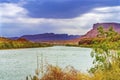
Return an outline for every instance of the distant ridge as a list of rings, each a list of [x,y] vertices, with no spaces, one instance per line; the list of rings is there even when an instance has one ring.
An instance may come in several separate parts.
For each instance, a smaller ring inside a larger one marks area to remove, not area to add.
[[[77,38],[81,37],[79,36],[81,35],[74,35],[62,34],[48,33],[43,33],[45,34],[41,34],[29,35],[24,35],[20,37],[14,37],[10,39],[13,39],[22,38],[26,39],[30,41],[37,42],[45,42],[48,41],[46,42],[51,41],[58,41],[71,40]]]
[[[73,44],[78,44],[78,42],[84,38],[95,38],[97,35],[98,34],[97,29],[100,25],[101,26],[106,30],[110,27],[113,27],[114,30],[120,34],[120,23],[115,23],[111,22],[113,23],[99,23],[93,24],[93,28],[84,35],[80,36],[81,35],[74,35],[62,34],[48,33],[41,34],[29,35],[24,35],[20,37],[19,36],[18,38],[22,38],[26,39],[30,41],[37,42],[45,42],[57,44],[57,43],[60,44],[70,44],[68,43]],[[15,37],[13,38],[11,39],[18,39],[16,38],[18,37]]]

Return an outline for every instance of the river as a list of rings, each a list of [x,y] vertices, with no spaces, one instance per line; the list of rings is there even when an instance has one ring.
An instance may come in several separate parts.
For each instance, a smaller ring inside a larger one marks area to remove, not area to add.
[[[69,65],[73,66],[76,69],[81,71],[82,72],[87,72],[88,69],[92,66],[92,62],[93,60],[90,56],[91,49],[89,48],[72,47],[58,46],[52,46],[54,47],[38,48],[34,48],[20,49],[4,50],[0,50],[0,80],[25,80],[26,76],[31,75],[29,74],[33,75],[37,66],[37,57],[38,55],[39,64],[41,60],[41,55],[44,62],[44,64],[48,64],[57,65],[63,68],[66,68],[64,67]]]

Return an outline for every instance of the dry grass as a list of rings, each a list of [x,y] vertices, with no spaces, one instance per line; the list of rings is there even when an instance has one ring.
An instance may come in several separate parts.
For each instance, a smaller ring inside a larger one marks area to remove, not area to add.
[[[33,79],[32,76],[30,80],[120,80],[120,67],[116,66],[117,65],[113,65],[113,66],[110,70],[106,70],[104,71],[98,70],[94,73],[92,74],[82,73],[76,70],[72,67],[70,67],[70,66],[63,69],[57,66],[53,66],[51,65],[47,67],[47,71],[44,73],[43,77],[39,78],[37,76],[33,76]]]
[[[69,67],[71,66],[64,68],[66,69],[62,69],[57,66],[49,66],[46,73],[44,75],[41,80],[89,80],[90,79],[89,75],[80,73],[80,72],[76,70],[72,67]]]

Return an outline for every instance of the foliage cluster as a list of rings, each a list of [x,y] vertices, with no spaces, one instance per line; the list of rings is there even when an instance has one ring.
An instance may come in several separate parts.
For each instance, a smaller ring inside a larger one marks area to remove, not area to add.
[[[18,48],[29,48],[40,47],[44,47],[51,46],[53,45],[43,43],[39,43],[31,42],[27,40],[19,39],[21,40],[12,40],[1,38],[0,41],[0,49],[11,49],[15,48],[13,49]]]
[[[81,72],[74,69],[73,67],[65,69],[62,69],[57,66],[48,66],[48,68],[44,75],[40,78],[36,75],[31,78],[31,80],[120,80],[120,49],[119,51],[120,47],[120,38],[119,34],[116,33],[112,27],[110,27],[107,31],[102,28],[104,27],[98,27],[98,37],[93,39],[91,43],[90,44],[92,43],[93,44],[92,49],[93,47],[93,51],[91,53],[91,57],[95,58],[94,59],[93,63],[94,65],[94,67],[90,69],[89,73],[88,74],[86,73],[81,73]],[[90,41],[92,40],[87,40]],[[28,80],[28,78],[26,79]]]
[[[116,34],[118,33],[114,31],[113,27],[110,27],[107,31],[102,28],[104,27],[98,27],[98,37],[103,37],[104,39],[103,41],[99,42],[95,42],[93,48],[93,52],[92,50],[91,55],[94,59],[93,64],[96,66],[90,69],[92,70],[90,71],[94,72],[98,69],[101,69],[102,71],[104,70],[108,70],[113,67],[111,67],[112,65],[112,63],[117,61],[118,62],[117,60],[119,60],[120,56],[118,52],[118,51],[120,48],[120,41],[119,37],[120,38],[119,34]]]

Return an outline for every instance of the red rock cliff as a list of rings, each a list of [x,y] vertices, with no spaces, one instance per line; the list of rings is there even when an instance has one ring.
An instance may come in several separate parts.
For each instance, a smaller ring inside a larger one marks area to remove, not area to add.
[[[85,37],[83,38],[92,38],[96,37],[98,32],[97,33],[97,29],[100,25],[101,26],[106,30],[110,28],[108,27],[113,27],[113,28],[116,32],[120,33],[120,23],[97,23],[93,25],[93,29],[92,29],[86,33],[86,34],[81,37],[81,38]]]

